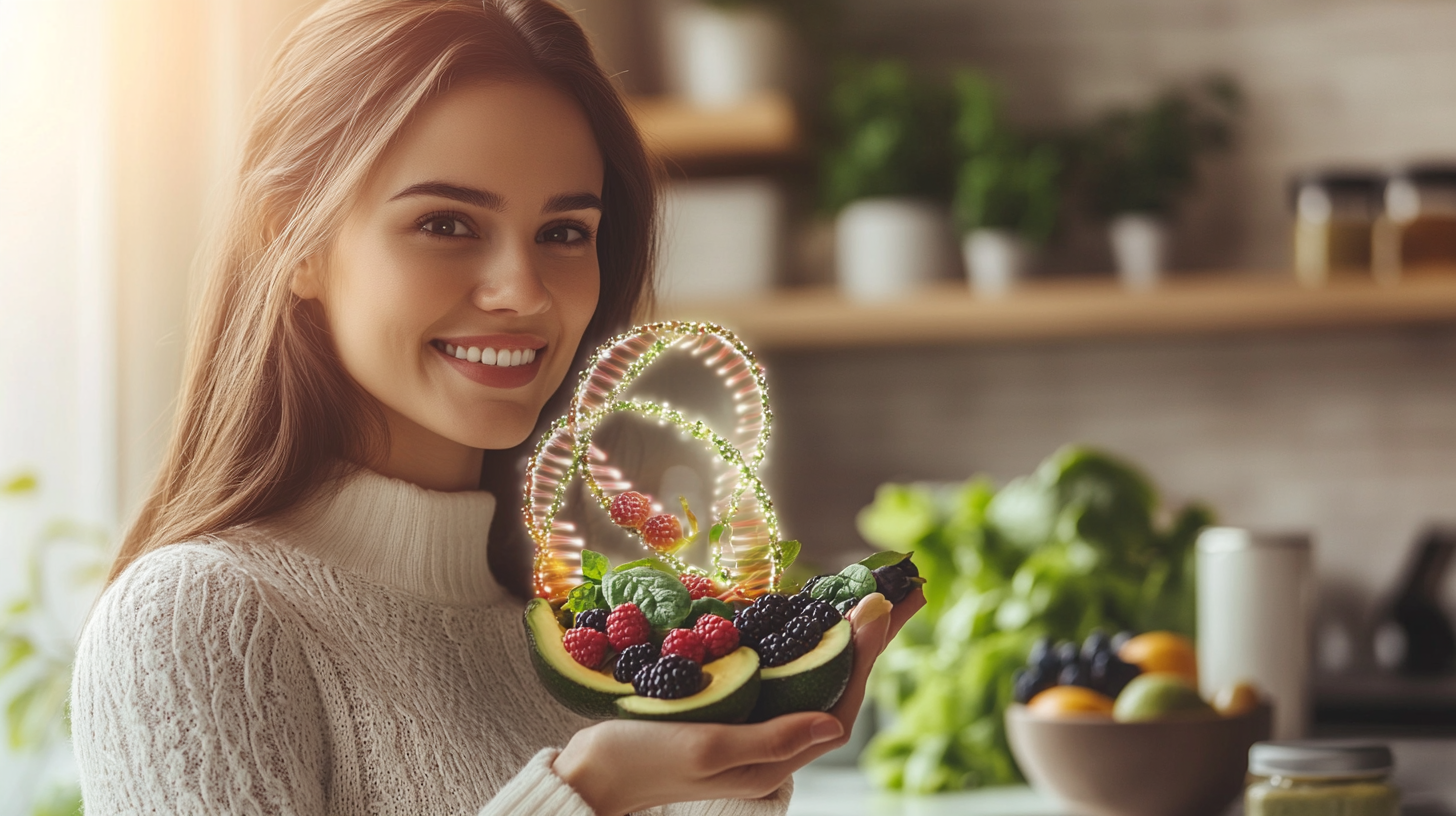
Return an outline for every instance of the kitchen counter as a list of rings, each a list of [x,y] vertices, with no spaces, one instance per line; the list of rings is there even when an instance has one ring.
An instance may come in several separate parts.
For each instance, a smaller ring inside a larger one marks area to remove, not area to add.
[[[1022,785],[932,796],[911,796],[877,791],[856,768],[831,765],[811,765],[795,775],[796,791],[788,811],[789,816],[1072,816],[1050,797]],[[1395,754],[1395,782],[1404,792],[1406,816],[1456,816],[1456,740],[1398,740],[1384,740]],[[1237,805],[1231,808],[1229,816],[1242,813]]]

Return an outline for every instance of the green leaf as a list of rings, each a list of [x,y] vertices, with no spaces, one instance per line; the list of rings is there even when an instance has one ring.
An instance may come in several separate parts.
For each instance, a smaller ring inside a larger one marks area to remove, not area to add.
[[[718,544],[727,528],[725,524],[720,522],[712,526],[709,531],[709,540],[710,544],[715,546]]]
[[[581,556],[581,565],[583,576],[589,581],[599,583],[610,568],[607,557],[594,551],[583,549]]]
[[[705,614],[714,614],[729,620],[733,620],[734,614],[732,607],[725,602],[716,598],[706,597],[692,601],[688,615],[682,624],[685,628],[695,625],[697,620]]]
[[[655,558],[644,558],[618,565],[609,572],[613,573],[617,573],[644,567],[650,568],[674,577],[676,579],[678,574],[673,568],[660,560]]]
[[[0,494],[9,495],[21,495],[33,492],[38,489],[38,479],[31,473],[26,472],[16,475],[0,485]]]
[[[595,608],[607,608],[600,585],[588,582],[573,588],[569,593],[565,608],[576,614]]]
[[[781,556],[779,566],[781,571],[793,564],[799,555],[802,548],[801,542],[797,540],[779,541]]]
[[[882,567],[898,564],[912,557],[910,552],[882,551],[857,562],[861,565],[873,571]]]
[[[687,617],[692,601],[689,592],[676,575],[665,573],[646,566],[620,571],[613,571],[604,578],[603,589],[608,603],[613,609],[625,602],[634,603],[644,614],[654,630],[660,633],[676,627]]]
[[[3,657],[0,657],[0,677],[4,677],[36,653],[34,645],[30,639],[22,637],[5,637],[3,647]]]

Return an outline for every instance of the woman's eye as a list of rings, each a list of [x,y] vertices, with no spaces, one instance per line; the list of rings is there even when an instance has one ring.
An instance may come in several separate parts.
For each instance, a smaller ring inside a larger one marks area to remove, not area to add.
[[[434,236],[447,237],[477,237],[466,222],[455,216],[435,216],[421,223],[420,229]]]
[[[583,241],[587,238],[587,232],[582,228],[569,225],[557,225],[544,229],[538,238],[538,243],[556,243],[571,244]]]

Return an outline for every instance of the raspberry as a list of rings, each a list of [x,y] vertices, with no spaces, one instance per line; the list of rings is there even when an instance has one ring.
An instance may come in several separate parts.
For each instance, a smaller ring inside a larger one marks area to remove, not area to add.
[[[603,663],[608,646],[608,639],[606,635],[592,628],[572,628],[563,635],[563,645],[576,661],[587,668],[596,669]]]
[[[640,528],[651,512],[649,499],[644,495],[635,491],[627,491],[614,498],[609,506],[609,514],[613,522],[623,527],[634,529]]]
[[[574,626],[578,628],[590,628],[605,633],[608,610],[600,608],[594,608],[583,611],[575,616]]]
[[[770,633],[762,638],[760,645],[756,649],[761,657],[761,665],[766,668],[770,668],[784,665],[806,654],[812,648],[803,641],[782,633]]]
[[[669,550],[682,538],[682,528],[680,520],[672,514],[664,513],[652,516],[643,523],[640,530],[644,540],[650,547],[656,550]]]
[[[673,629],[667,633],[661,648],[661,655],[680,655],[700,664],[704,662],[707,653],[707,649],[702,636],[697,631],[690,629]]]
[[[628,647],[620,652],[615,665],[613,675],[618,682],[627,683],[632,683],[637,673],[645,667],[654,663],[659,659],[658,647],[649,642]]]
[[[678,578],[689,591],[690,599],[695,600],[714,595],[712,580],[704,576],[692,573],[683,573]]]
[[[690,696],[698,692],[702,685],[702,671],[700,665],[680,655],[666,655],[654,663],[641,669],[633,679],[633,685],[639,695],[663,699],[678,699]]]
[[[650,625],[644,613],[635,604],[628,602],[620,605],[607,616],[607,636],[613,648],[620,652],[631,646],[647,642],[650,637]]]
[[[707,660],[711,661],[731,653],[738,648],[740,641],[739,632],[731,621],[714,614],[705,614],[695,623],[694,630],[700,634],[707,649]]]

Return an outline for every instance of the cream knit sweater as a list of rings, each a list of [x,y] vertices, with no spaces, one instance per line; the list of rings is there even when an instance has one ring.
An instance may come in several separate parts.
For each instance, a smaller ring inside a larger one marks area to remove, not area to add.
[[[119,814],[352,814],[590,816],[586,803],[550,769],[558,748],[589,722],[569,713],[544,692],[530,664],[520,604],[497,584],[488,569],[485,542],[495,503],[487,492],[440,493],[364,471],[341,481],[336,491],[284,517],[220,539],[166,546],[138,560],[105,592],[83,633],[75,667],[72,705],[73,733],[88,816]],[[791,788],[787,784],[768,800],[687,803],[653,811],[681,816],[770,816],[785,812]]]

